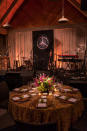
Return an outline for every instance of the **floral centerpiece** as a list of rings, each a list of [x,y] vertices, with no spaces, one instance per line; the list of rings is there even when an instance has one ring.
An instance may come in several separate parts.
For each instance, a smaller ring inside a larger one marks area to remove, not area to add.
[[[52,77],[46,76],[43,72],[42,76],[40,73],[40,76],[36,78],[35,79],[35,85],[40,92],[47,92],[48,94],[49,91],[53,91],[54,87],[54,85],[53,87],[55,80],[54,82],[54,77]]]

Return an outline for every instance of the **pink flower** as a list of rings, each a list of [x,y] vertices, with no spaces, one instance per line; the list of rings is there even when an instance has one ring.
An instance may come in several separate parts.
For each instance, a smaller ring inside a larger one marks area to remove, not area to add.
[[[34,79],[35,83],[34,81],[35,86],[39,86],[38,81],[38,79],[36,78]]]

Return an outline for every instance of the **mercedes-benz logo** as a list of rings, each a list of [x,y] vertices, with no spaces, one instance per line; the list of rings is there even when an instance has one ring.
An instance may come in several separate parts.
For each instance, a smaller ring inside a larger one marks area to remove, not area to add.
[[[47,48],[49,44],[49,40],[48,40],[47,36],[42,35],[42,36],[39,37],[37,41],[37,47],[40,49],[46,49]]]

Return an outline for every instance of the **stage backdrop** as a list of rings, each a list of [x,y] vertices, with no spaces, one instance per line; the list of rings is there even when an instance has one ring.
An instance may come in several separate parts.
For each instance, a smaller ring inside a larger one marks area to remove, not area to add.
[[[52,48],[53,53],[52,55],[54,59],[54,63],[56,63],[56,67],[59,68],[63,67],[66,68],[66,66],[64,62],[59,63],[58,58],[59,58],[58,55],[74,55],[78,54],[78,55],[80,59],[84,59],[85,45],[87,44],[86,41],[87,37],[87,33],[86,29],[82,28],[71,28],[57,29],[53,29],[53,31],[49,29],[50,30],[44,31],[46,30],[40,31],[33,30],[33,32],[32,34],[32,30],[27,29],[17,30],[10,30],[8,36],[8,49],[9,53],[10,63],[11,68],[14,68],[14,61],[19,61],[19,66],[22,66],[23,64],[23,58],[26,58],[26,60],[31,60],[32,63],[34,63],[33,60],[33,55],[36,55],[36,58],[38,55],[38,59],[36,59],[34,56],[34,60],[39,60],[38,61],[38,65],[42,66],[42,68],[47,68],[48,64],[49,53]],[[47,42],[49,46],[45,45],[43,41],[47,41]],[[46,49],[41,49],[39,48],[43,48],[46,47]],[[33,51],[34,48],[34,53]],[[53,50],[54,48],[54,52]],[[42,44],[39,44],[40,43]],[[39,61],[40,60],[42,61]]]
[[[36,68],[38,70],[44,70],[48,69],[48,67],[50,56],[50,51],[52,54],[51,58],[53,61],[53,46],[54,48],[53,43],[54,43],[53,36],[53,30],[45,30],[41,31],[33,31],[32,38],[33,36],[33,60],[34,68]]]

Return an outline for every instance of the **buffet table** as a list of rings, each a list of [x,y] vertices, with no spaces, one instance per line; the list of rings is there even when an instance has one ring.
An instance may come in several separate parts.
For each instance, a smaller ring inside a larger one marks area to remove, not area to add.
[[[84,108],[84,107],[81,94],[78,89],[73,88],[65,85],[60,86],[57,82],[55,86],[55,90],[53,93],[51,92],[47,94],[48,93],[39,93],[36,88],[35,88],[30,85],[31,86],[26,85],[19,88],[14,89],[9,95],[9,111],[13,117],[16,121],[22,122],[30,124],[44,124],[53,123],[57,123],[58,129],[58,131],[68,131],[71,125],[82,115]]]

